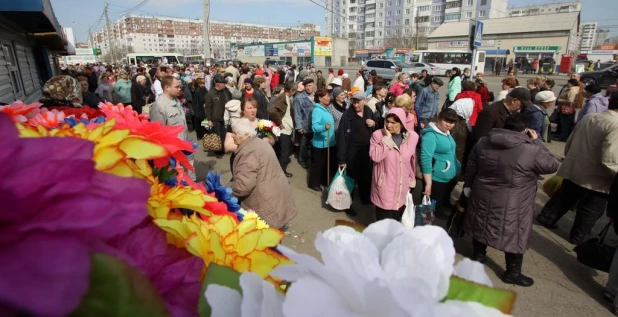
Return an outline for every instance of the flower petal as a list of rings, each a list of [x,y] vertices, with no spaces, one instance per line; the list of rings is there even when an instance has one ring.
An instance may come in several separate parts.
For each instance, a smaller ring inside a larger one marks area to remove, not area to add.
[[[242,316],[251,316],[274,317],[283,316],[282,305],[283,307],[283,295],[276,292],[273,285],[265,281],[255,273],[245,272],[240,277],[240,285],[242,289],[243,297],[241,308]]]
[[[490,279],[485,270],[484,266],[480,262],[473,261],[468,258],[464,258],[464,259],[457,263],[454,268],[454,275],[455,275],[466,280],[491,287],[493,287],[493,284]]]
[[[344,297],[329,285],[315,278],[308,277],[300,280],[293,284],[287,292],[285,301],[283,305],[283,312],[285,316],[304,317],[363,317],[362,313],[355,313],[347,303]]]
[[[392,219],[385,219],[371,224],[364,230],[362,234],[367,237],[371,240],[380,253],[385,248],[387,244],[391,242],[395,237],[401,234],[405,231],[401,223]]]
[[[205,295],[209,305],[211,308],[211,317],[242,317],[241,311],[242,297],[238,292],[228,287],[217,285],[209,285],[206,290]]]

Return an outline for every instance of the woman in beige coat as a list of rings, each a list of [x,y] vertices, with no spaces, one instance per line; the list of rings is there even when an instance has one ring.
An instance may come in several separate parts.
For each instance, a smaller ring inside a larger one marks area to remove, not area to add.
[[[238,147],[235,152],[235,157],[233,163],[233,180],[230,184],[234,196],[238,197],[243,207],[248,210],[253,210],[270,226],[278,229],[282,228],[296,216],[297,211],[290,186],[271,145],[257,138],[257,132],[248,118],[242,118],[235,122],[232,128],[233,140]]]

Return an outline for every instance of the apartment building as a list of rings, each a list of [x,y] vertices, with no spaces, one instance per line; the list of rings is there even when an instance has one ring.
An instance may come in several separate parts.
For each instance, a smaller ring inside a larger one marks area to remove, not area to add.
[[[472,19],[486,19],[506,16],[508,0],[326,0],[326,31],[329,36],[350,39],[350,50],[375,47],[399,45],[405,47],[413,46],[413,38],[417,33],[424,38],[443,23],[464,21]]]
[[[508,16],[513,17],[519,16],[538,15],[548,14],[555,13],[560,13],[577,12],[581,11],[581,4],[578,0],[574,2],[569,2],[551,3],[542,5],[538,5],[518,7],[512,7],[508,8]]]
[[[174,52],[186,55],[196,55],[203,54],[203,21],[199,19],[192,19],[132,14],[120,18],[109,25],[111,37],[114,48],[120,56],[132,52]],[[265,43],[303,39],[313,36],[320,36],[320,27],[312,24],[303,24],[296,27],[288,27],[246,23],[218,21],[211,20],[209,27],[210,32],[209,36],[212,53],[214,58],[230,58],[231,54],[230,47],[232,43],[245,43],[260,42]],[[100,31],[94,34],[90,41],[93,47],[101,48],[104,55],[109,51],[109,35],[106,27],[102,27]]]
[[[597,41],[597,37],[598,27],[597,22],[585,22],[580,25],[580,45],[579,47],[580,51],[588,51],[593,49]]]

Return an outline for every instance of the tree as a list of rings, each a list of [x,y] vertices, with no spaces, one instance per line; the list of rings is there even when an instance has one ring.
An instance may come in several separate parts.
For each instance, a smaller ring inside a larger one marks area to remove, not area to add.
[[[427,39],[426,35],[419,35],[418,39],[419,43],[416,43],[417,38],[413,35],[395,35],[387,37],[384,42],[386,47],[393,48],[412,48],[421,49],[427,47]]]

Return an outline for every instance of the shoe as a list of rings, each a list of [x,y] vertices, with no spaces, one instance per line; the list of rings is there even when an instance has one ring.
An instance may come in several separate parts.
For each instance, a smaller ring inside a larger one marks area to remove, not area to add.
[[[288,178],[294,177],[293,176],[293,174],[286,172],[284,172],[285,176]]]
[[[524,287],[529,287],[533,285],[535,281],[531,278],[526,276],[520,272],[518,273],[509,272],[507,268],[507,270],[502,277],[502,281],[507,284],[511,284],[518,285]]]
[[[315,186],[317,187],[311,187],[309,188],[315,191],[321,192],[322,190],[323,189],[319,186]]]
[[[602,297],[603,301],[609,304],[613,304],[616,296],[611,294],[610,292],[606,291],[605,291]]]
[[[541,181],[546,179],[542,176],[540,175],[537,177],[539,181],[540,179]]]
[[[345,213],[350,216],[353,216],[354,217],[358,215],[358,214],[354,209],[350,208],[346,210],[345,209]]]
[[[473,254],[473,257],[472,255],[471,260],[476,261],[483,264],[486,263],[487,259],[487,255],[484,253],[482,254]]]
[[[546,228],[553,230],[558,228],[559,226],[555,224],[550,224],[545,222],[539,219],[542,219],[538,216],[534,218],[537,223],[538,224]]]

